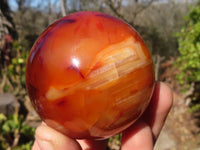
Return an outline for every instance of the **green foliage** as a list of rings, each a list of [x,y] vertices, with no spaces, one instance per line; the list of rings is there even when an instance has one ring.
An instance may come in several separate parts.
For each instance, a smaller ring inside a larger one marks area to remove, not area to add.
[[[177,76],[178,82],[182,85],[184,89],[187,89],[188,87],[192,82],[196,84],[200,83],[200,0],[195,7],[191,9],[189,13],[186,17],[187,23],[185,27],[183,27],[178,35],[179,51],[180,55],[176,63],[176,64],[179,68],[181,72]],[[197,99],[198,102],[192,109],[196,110],[200,108],[199,107],[198,103],[200,103],[200,100]],[[200,89],[194,89],[199,91],[200,91]]]
[[[17,114],[7,117],[5,115],[1,114],[0,114],[0,149],[6,149],[11,148],[14,150],[30,150],[33,143],[35,130],[36,129],[32,128],[24,123],[24,119],[22,116],[18,116]]]
[[[109,148],[112,149],[114,149],[111,147],[116,147],[114,148],[118,147],[118,149],[121,145],[121,134],[118,134],[114,136],[109,138],[108,145]]]
[[[25,88],[25,73],[26,61],[28,57],[29,52],[22,49],[22,47],[16,40],[13,44],[13,49],[15,52],[16,57],[12,58],[11,63],[4,71],[3,73],[6,74],[7,79],[11,85],[12,89],[8,84],[5,84],[4,88],[4,92],[14,92],[15,95],[19,95],[23,96],[26,93]]]
[[[195,112],[199,110],[200,110],[200,104],[195,104],[192,108],[191,106],[190,112]]]

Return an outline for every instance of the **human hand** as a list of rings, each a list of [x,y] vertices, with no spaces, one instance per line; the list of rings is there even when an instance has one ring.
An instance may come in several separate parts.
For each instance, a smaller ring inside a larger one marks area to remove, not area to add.
[[[143,115],[129,128],[122,132],[121,150],[153,150],[154,145],[164,124],[166,118],[172,106],[173,101],[173,97],[170,88],[163,83],[157,81],[155,88],[151,101],[147,109]],[[36,130],[35,138],[35,142],[31,150],[106,150],[108,140],[76,140],[66,136],[53,129],[49,127],[43,122]]]

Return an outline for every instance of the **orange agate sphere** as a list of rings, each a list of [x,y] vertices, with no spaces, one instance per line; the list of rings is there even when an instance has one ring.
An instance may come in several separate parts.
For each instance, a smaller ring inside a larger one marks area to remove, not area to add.
[[[143,40],[132,27],[120,20],[109,15],[97,12],[79,12],[67,16],[57,21],[48,27],[40,36],[35,43],[28,59],[26,71],[26,83],[29,96],[34,107],[39,115],[48,125],[61,132],[73,138],[87,138],[100,139],[109,137],[120,132],[128,127],[132,124],[139,118],[146,108],[150,100],[154,85],[154,71],[151,56]]]

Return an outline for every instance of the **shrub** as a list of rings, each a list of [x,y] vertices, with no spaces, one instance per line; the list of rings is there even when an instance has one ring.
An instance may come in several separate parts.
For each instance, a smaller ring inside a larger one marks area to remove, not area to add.
[[[181,72],[177,76],[178,82],[182,85],[184,90],[187,90],[191,84],[191,83],[195,83],[195,92],[193,96],[193,100],[195,100],[195,104],[193,108],[191,109],[194,111],[198,110],[200,107],[200,101],[199,97],[200,89],[198,85],[200,84],[200,0],[199,0],[196,6],[192,8],[191,9],[189,13],[186,17],[187,23],[181,30],[178,34],[179,51],[180,55],[177,60],[176,64],[179,68]],[[186,85],[188,86],[183,86]]]
[[[4,150],[8,149],[17,150],[30,150],[33,143],[34,139],[35,128],[31,128],[30,126],[26,125],[25,124],[23,116],[19,116],[18,114],[10,115],[12,116],[7,117],[3,114],[0,114],[0,149],[4,149]]]

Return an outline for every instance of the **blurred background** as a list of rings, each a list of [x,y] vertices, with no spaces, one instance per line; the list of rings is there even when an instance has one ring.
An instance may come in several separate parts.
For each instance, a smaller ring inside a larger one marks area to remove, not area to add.
[[[87,10],[104,12],[117,17],[132,25],[140,34],[148,46],[154,60],[156,79],[165,82],[173,89],[174,101],[173,107],[167,119],[166,123],[156,144],[155,150],[200,150],[200,0],[33,0],[0,0],[0,150],[30,150],[33,143],[35,128],[41,121],[31,106],[26,90],[25,81],[25,72],[26,60],[32,46],[36,39],[45,28],[57,19],[74,12]],[[108,149],[113,150],[118,150],[120,146],[120,134],[109,139]]]

